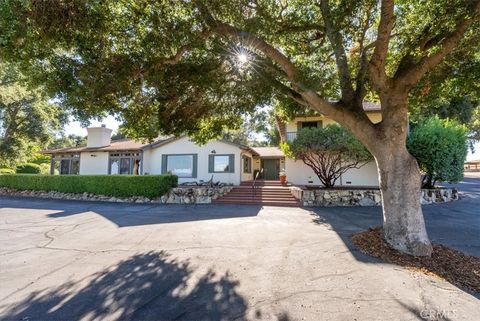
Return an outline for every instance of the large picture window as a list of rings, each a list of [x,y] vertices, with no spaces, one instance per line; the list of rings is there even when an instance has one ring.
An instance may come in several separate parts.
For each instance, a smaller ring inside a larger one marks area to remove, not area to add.
[[[162,155],[162,173],[170,173],[179,177],[180,178],[195,178],[197,171],[197,154],[181,154],[177,155]]]
[[[135,175],[140,175],[141,155],[139,152],[128,152],[126,153],[110,153],[109,173],[114,175],[118,174]]]
[[[226,155],[209,155],[209,172],[212,173],[233,173],[234,171],[234,154],[228,154]]]

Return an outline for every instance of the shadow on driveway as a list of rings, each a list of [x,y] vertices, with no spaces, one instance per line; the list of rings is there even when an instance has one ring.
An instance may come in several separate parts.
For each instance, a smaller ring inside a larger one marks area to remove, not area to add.
[[[245,299],[235,290],[240,283],[232,279],[228,272],[223,275],[217,275],[211,270],[201,276],[192,276],[195,269],[186,261],[179,261],[169,258],[165,251],[150,252],[133,256],[84,279],[82,284],[71,281],[55,287],[32,293],[2,315],[2,320],[78,320],[82,319],[101,320],[107,317],[122,320],[224,320],[243,319],[247,306]]]
[[[1,208],[31,209],[52,211],[47,216],[53,218],[58,218],[81,214],[91,211],[104,217],[120,227],[124,227],[155,224],[162,224],[219,219],[226,219],[257,216],[262,207],[258,206],[228,205],[175,205],[116,203],[80,201],[70,201],[46,199],[26,198],[0,197]]]

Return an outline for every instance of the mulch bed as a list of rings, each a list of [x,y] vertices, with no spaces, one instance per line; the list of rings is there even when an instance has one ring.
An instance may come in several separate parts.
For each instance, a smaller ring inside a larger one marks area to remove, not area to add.
[[[431,257],[416,257],[406,254],[400,252],[391,248],[383,239],[383,230],[380,226],[353,235],[352,240],[362,253],[382,259],[384,261],[406,267],[413,270],[422,272],[426,274],[434,275],[446,280],[458,287],[463,288],[469,291],[480,293],[480,258],[467,255],[459,251],[451,249],[441,245],[433,244],[433,251]]]

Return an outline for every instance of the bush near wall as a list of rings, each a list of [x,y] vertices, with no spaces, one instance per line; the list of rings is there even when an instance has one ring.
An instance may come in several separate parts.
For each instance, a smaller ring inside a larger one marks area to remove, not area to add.
[[[158,175],[138,176],[116,175],[56,175],[52,176],[46,175],[39,175],[17,174],[15,175],[8,174],[4,175],[0,175],[0,187],[12,188],[19,190],[31,190],[54,191],[66,193],[91,193],[99,195],[118,197],[123,197],[142,196],[152,198],[166,194],[171,188],[177,185],[178,178],[174,175]]]
[[[39,174],[41,173],[41,169],[40,165],[33,163],[25,163],[27,164],[22,164],[17,166],[16,169],[16,173],[21,174]]]

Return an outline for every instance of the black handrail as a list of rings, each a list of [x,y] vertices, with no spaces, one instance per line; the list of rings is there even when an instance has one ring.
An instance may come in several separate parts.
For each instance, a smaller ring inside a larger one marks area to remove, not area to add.
[[[252,184],[253,193],[252,194],[252,198],[254,198],[256,193],[256,183],[258,178],[261,173],[263,173],[263,168],[261,168],[260,171],[257,172],[254,178],[254,180]]]

